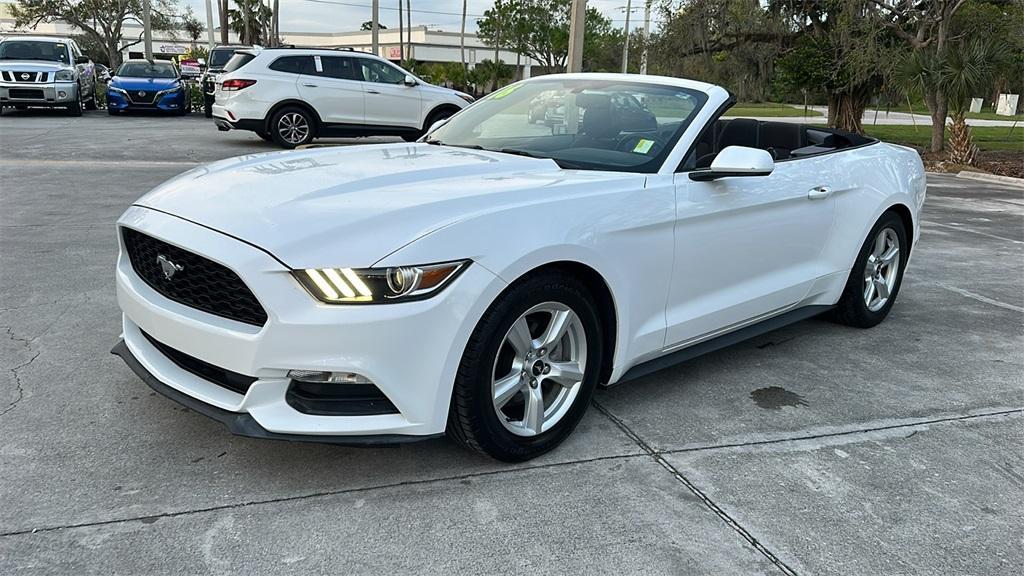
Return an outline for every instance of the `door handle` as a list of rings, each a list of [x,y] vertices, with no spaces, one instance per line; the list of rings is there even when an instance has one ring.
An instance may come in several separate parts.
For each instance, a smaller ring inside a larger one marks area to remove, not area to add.
[[[813,200],[818,199],[824,199],[831,195],[832,189],[828,187],[824,186],[819,186],[809,190],[807,196],[808,198]]]
[[[367,95],[368,94],[380,94],[380,92],[373,90],[369,90],[370,89],[366,90]]]
[[[302,85],[305,87],[314,88],[315,88],[319,87],[317,86],[319,85],[306,83]]]

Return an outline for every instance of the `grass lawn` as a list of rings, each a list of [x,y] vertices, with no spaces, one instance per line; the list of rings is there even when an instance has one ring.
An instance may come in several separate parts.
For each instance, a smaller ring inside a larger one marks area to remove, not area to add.
[[[981,150],[986,151],[1000,150],[1007,151],[1024,152],[1024,126],[1017,126],[1011,133],[1009,127],[971,127],[974,142]],[[865,124],[864,129],[868,135],[888,142],[922,147],[930,144],[931,134],[930,126],[918,126],[915,131],[915,126],[885,125],[874,125]]]
[[[796,106],[778,103],[746,103],[740,102],[724,114],[724,116],[731,117],[803,117],[805,114],[802,106]],[[818,111],[807,109],[807,116],[822,116]]]

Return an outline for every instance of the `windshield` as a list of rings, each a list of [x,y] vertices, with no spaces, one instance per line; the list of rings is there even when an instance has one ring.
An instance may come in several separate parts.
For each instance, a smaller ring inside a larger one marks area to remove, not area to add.
[[[8,40],[0,43],[0,59],[13,60],[39,60],[66,63],[70,62],[67,46],[61,43],[38,41],[16,40]]]
[[[567,79],[554,78],[516,83],[496,92],[454,116],[447,124],[430,134],[426,143],[489,150],[521,155],[554,159],[563,168],[641,172],[656,172],[708,97],[703,92],[679,87],[613,80]]]
[[[235,52],[234,49],[215,49],[210,53],[209,60],[209,67],[215,69],[220,69],[227,63]]]
[[[178,74],[173,64],[162,62],[126,62],[118,69],[117,76],[126,77],[149,78],[161,78],[165,79],[176,78]]]

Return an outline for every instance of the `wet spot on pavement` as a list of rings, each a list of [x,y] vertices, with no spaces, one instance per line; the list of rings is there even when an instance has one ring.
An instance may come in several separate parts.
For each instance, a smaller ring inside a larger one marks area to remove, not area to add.
[[[772,410],[778,410],[784,407],[790,407],[809,406],[802,396],[778,386],[771,386],[758,389],[751,392],[750,397],[760,408]]]

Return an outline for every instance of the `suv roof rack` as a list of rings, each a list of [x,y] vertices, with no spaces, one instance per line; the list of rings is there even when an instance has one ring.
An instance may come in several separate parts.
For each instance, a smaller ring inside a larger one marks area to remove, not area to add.
[[[302,50],[323,50],[344,51],[351,52],[355,50],[351,47],[320,47],[298,46],[291,44],[285,44],[287,45],[282,45],[271,48],[266,48],[264,49],[277,50],[291,49]]]

